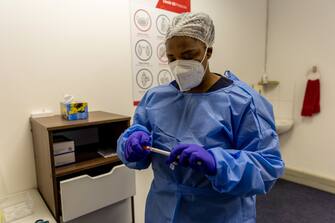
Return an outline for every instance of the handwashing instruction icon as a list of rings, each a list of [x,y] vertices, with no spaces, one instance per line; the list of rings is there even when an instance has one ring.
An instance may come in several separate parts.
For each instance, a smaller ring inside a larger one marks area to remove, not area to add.
[[[164,42],[160,43],[157,47],[157,56],[160,61],[165,64],[168,62],[168,59],[166,55],[166,50],[165,43]]]
[[[140,31],[144,32],[148,31],[151,27],[152,22],[151,19],[150,15],[146,10],[140,9],[136,11],[134,15],[134,21],[135,25]]]
[[[170,22],[170,19],[165,15],[162,14],[158,16],[156,20],[156,27],[158,31],[160,34],[165,36]]]
[[[172,75],[169,70],[165,69],[164,69],[160,71],[158,75],[158,84],[161,85],[170,83],[172,80]]]
[[[149,60],[151,58],[152,54],[152,48],[150,43],[146,40],[143,40],[143,39],[137,42],[135,46],[135,51],[136,55],[140,60],[145,61]]]
[[[139,70],[136,75],[136,82],[138,86],[142,89],[147,89],[151,87],[153,83],[153,76],[150,70],[144,68],[144,69]]]

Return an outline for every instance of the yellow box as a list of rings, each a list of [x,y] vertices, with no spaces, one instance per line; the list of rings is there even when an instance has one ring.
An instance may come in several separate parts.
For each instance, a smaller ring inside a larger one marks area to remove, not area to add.
[[[61,102],[61,113],[65,120],[79,120],[88,119],[88,103],[86,102],[69,102],[67,103]]]

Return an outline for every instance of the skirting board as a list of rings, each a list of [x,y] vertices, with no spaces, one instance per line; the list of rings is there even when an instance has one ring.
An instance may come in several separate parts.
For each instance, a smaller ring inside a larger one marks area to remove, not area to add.
[[[285,173],[282,179],[296,183],[315,188],[324,191],[334,194],[335,194],[335,180],[317,176],[299,171],[293,169],[287,168],[286,167],[285,172]]]

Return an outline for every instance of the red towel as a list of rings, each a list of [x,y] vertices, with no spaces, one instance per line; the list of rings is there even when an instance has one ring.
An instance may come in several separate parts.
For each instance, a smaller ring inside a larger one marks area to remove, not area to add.
[[[302,116],[311,116],[320,112],[320,80],[318,79],[314,80],[308,80],[306,88],[305,95],[304,99],[303,106],[301,113]]]

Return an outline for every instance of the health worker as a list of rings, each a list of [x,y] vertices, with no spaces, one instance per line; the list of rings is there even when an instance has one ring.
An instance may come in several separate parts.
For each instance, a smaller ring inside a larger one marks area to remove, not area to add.
[[[279,149],[279,140],[276,132],[272,107],[269,102],[231,72],[215,73],[210,71],[209,60],[212,56],[215,32],[212,19],[205,13],[187,13],[176,16],[167,30],[165,43],[170,69],[175,78],[171,83],[153,88],[146,92],[135,112],[132,125],[119,138],[117,148],[118,156],[127,167],[134,169],[146,169],[151,165],[154,176],[146,202],[145,223],[256,223],[255,203],[257,194],[266,194],[283,173],[284,166]],[[168,157],[147,150],[147,145],[171,152]]]

